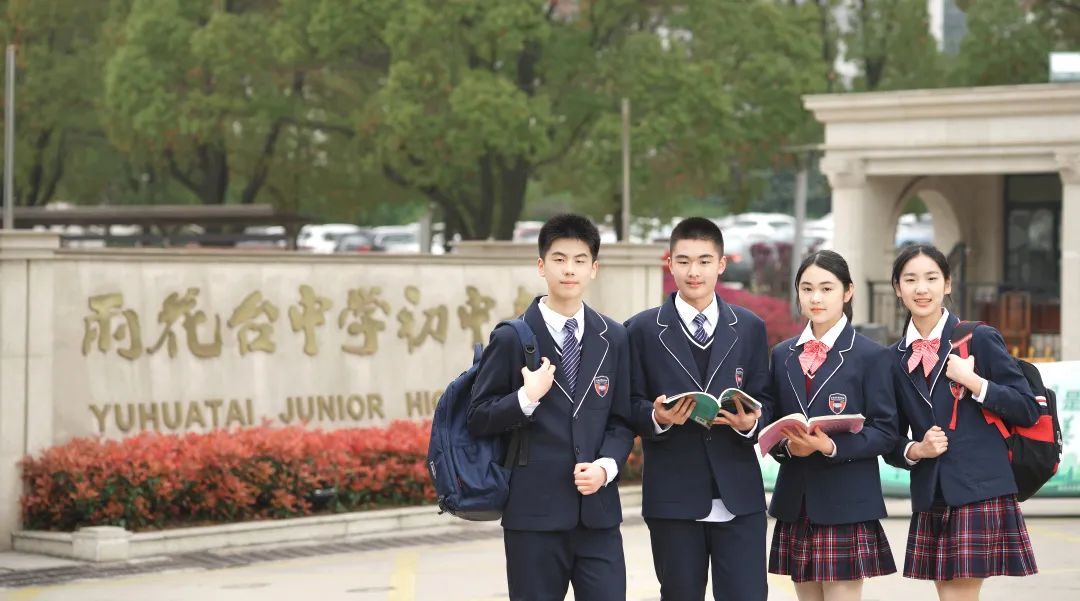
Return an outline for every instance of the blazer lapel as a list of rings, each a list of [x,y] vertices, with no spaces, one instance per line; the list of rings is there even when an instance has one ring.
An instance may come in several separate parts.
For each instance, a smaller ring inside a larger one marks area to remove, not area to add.
[[[804,414],[807,415],[807,402],[806,395],[805,376],[798,358],[801,351],[800,347],[795,346],[793,342],[789,349],[789,353],[785,361],[785,366],[788,380]]]
[[[661,328],[658,336],[660,343],[665,349],[677,362],[698,390],[704,392],[705,388],[696,374],[697,368],[689,344],[678,323],[679,317],[674,305],[674,296],[672,295],[659,309],[657,313],[657,325]]]
[[[855,331],[849,322],[838,337],[834,346],[827,354],[826,361],[817,371],[811,385],[811,393],[807,408],[811,406],[824,386],[844,363],[845,359],[844,354],[853,348]]]
[[[526,311],[524,319],[533,331],[538,343],[541,358],[546,357],[556,368],[556,374],[561,373],[561,359],[555,342],[552,338],[538,306],[540,296],[537,297]],[[557,389],[569,402],[574,403],[570,394],[560,382],[560,378],[556,376],[553,391]]]
[[[960,320],[950,313],[942,332],[938,355],[938,361],[931,373],[931,385],[929,389],[930,397],[933,398],[933,393],[939,380],[944,373],[947,362],[947,358],[953,348],[951,340],[952,333]]]
[[[738,339],[738,334],[734,327],[738,320],[733,310],[717,295],[716,300],[719,309],[718,318],[718,324],[715,328],[707,372],[708,376],[704,389],[708,391],[719,369],[730,353]]]
[[[575,416],[592,389],[592,385],[599,372],[608,353],[610,345],[605,335],[608,327],[607,322],[593,310],[586,306],[584,319],[585,323],[582,340],[582,355],[578,370],[574,394],[577,399],[574,409]]]

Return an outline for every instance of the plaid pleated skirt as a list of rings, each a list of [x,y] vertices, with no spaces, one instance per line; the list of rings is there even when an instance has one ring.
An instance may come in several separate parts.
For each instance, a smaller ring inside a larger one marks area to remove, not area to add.
[[[1027,576],[1038,572],[1030,540],[1021,511],[1014,495],[1007,495],[956,507],[936,505],[926,512],[917,512],[912,516],[908,538],[904,574],[907,578],[930,580],[950,580],[960,578],[984,578],[994,576]]]
[[[809,582],[857,580],[894,573],[896,569],[889,544],[880,522],[876,520],[840,525],[825,525],[811,524],[804,511],[797,522],[785,522],[777,519],[772,538],[769,565],[769,573],[790,576],[795,583]]]

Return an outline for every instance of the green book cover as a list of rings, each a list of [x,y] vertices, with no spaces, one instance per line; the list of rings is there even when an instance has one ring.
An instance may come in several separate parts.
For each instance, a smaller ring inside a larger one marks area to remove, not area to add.
[[[716,397],[706,392],[687,392],[668,397],[664,404],[669,408],[673,407],[679,400],[689,397],[694,400],[695,405],[688,419],[710,429],[713,425],[713,419],[717,417],[721,408],[731,413],[737,413],[736,403],[741,403],[744,411],[749,412],[761,409],[762,404],[746,393],[736,388],[728,388],[721,392],[720,396]]]

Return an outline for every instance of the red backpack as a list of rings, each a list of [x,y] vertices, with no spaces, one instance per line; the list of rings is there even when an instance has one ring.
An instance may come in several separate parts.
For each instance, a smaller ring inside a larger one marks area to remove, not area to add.
[[[1059,420],[1055,393],[1045,387],[1038,369],[1030,363],[1016,358],[1017,364],[1028,382],[1038,404],[1039,418],[1033,426],[1025,427],[1007,423],[1000,416],[985,409],[981,409],[986,422],[995,426],[1005,440],[1013,473],[1018,488],[1017,499],[1022,502],[1035,494],[1057,471],[1063,449],[1063,435]],[[961,321],[952,332],[951,342],[961,358],[969,357],[969,346],[974,330],[983,322]],[[968,391],[953,381],[950,385],[954,400],[954,405],[949,430],[955,430],[958,402]]]

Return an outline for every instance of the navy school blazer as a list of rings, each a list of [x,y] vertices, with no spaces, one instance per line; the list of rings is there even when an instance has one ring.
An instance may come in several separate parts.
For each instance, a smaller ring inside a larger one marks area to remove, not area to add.
[[[800,413],[807,417],[847,414],[862,414],[866,420],[860,433],[835,434],[832,439],[836,446],[836,455],[830,459],[818,452],[806,457],[793,457],[781,450],[772,454],[781,463],[769,510],[771,516],[786,522],[798,522],[804,499],[806,514],[812,523],[829,525],[861,522],[885,517],[886,513],[881,487],[877,457],[892,451],[898,439],[898,428],[894,381],[893,351],[855,332],[849,322],[837,339],[812,382],[809,397],[806,393],[805,377],[799,361],[803,346],[796,346],[797,336],[777,345],[772,354],[772,384],[775,401],[774,419],[793,413]]]
[[[886,460],[894,466],[911,470],[911,496],[913,511],[928,511],[934,503],[937,489],[947,505],[954,507],[1018,492],[1010,467],[1007,448],[997,428],[986,422],[981,409],[992,411],[1010,423],[1021,426],[1032,426],[1038,418],[1038,407],[1028,384],[1013,357],[1008,353],[1001,334],[991,326],[981,325],[976,328],[969,346],[970,354],[975,357],[975,372],[989,382],[981,405],[968,393],[959,401],[956,429],[948,430],[954,404],[949,379],[944,375],[946,356],[952,351],[951,334],[960,320],[951,314],[943,330],[938,362],[931,373],[929,387],[920,368],[907,373],[907,362],[912,352],[903,337],[893,348],[893,360],[899,367],[897,378],[900,440]],[[908,442],[921,440],[926,431],[936,424],[944,430],[949,442],[948,450],[938,458],[921,460],[911,467],[903,457]]]
[[[743,437],[728,426],[715,426],[710,430],[690,421],[657,436],[652,418],[655,397],[694,391],[706,391],[715,395],[730,387],[738,387],[763,403],[758,429],[765,426],[771,417],[772,400],[769,391],[768,345],[764,322],[748,309],[726,303],[718,296],[720,322],[715,329],[706,378],[701,377],[680,322],[672,294],[664,304],[637,314],[626,322],[631,351],[631,402],[634,428],[642,438],[644,457],[642,514],[647,518],[697,520],[705,517],[711,512],[714,480],[725,507],[737,516],[765,510],[762,476],[754,448],[757,436]]]
[[[523,384],[521,369],[525,364],[525,355],[513,328],[497,328],[483,353],[472,391],[467,428],[473,436],[504,436],[508,442],[512,429],[528,425],[528,465],[513,467],[509,497],[503,512],[502,525],[508,529],[534,531],[565,531],[581,525],[588,528],[611,528],[621,523],[622,513],[616,480],[585,497],[575,489],[573,471],[575,464],[609,456],[621,469],[632,448],[634,436],[629,424],[629,351],[624,327],[586,306],[582,339],[582,355],[573,397],[557,380],[529,418],[524,415],[516,395]],[[523,315],[538,340],[538,352],[560,369],[559,355],[538,307],[538,296]]]

